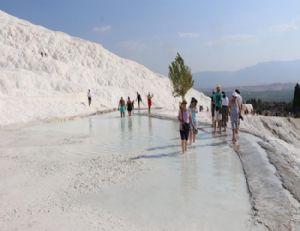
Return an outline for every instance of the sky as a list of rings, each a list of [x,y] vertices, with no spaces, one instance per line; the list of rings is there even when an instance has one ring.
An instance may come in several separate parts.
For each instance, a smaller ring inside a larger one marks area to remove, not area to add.
[[[144,65],[155,72],[167,75],[168,71],[168,66],[174,59],[178,51],[191,68],[193,73],[200,71],[234,71],[261,62],[283,60],[291,60],[300,59],[300,0],[179,0],[62,0],[0,0],[0,9],[8,13],[31,22],[51,29],[65,32],[69,34],[99,43],[107,49],[122,57],[134,60]]]

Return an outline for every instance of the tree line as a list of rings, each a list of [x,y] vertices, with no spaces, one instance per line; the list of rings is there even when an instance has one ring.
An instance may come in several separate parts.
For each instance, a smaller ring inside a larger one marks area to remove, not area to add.
[[[283,116],[289,116],[300,117],[300,85],[297,83],[295,87],[293,100],[290,102],[275,102],[263,101],[260,99],[250,99],[245,102],[252,105],[255,113],[262,115]]]

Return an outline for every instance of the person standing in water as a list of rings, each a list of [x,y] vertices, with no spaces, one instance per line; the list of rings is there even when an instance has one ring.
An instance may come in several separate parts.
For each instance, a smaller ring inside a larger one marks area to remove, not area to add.
[[[221,87],[217,85],[215,94],[213,96],[213,100],[215,104],[214,123],[214,134],[216,131],[218,127],[219,131],[217,132],[221,133],[222,123],[221,125],[222,119],[221,109],[222,105],[222,100]]]
[[[91,104],[92,98],[91,97],[91,93],[90,89],[88,89],[87,98],[88,96],[88,101],[89,107]]]
[[[234,144],[237,140],[238,126],[239,115],[240,113],[239,111],[239,107],[237,99],[238,95],[236,92],[233,92],[231,100],[230,100],[228,108],[229,108],[229,112],[231,121],[232,129],[232,140]]]
[[[148,106],[148,113],[150,113],[152,104],[153,93],[152,95],[150,95],[150,91],[147,96]]]
[[[214,98],[215,92],[213,89],[211,99],[211,109],[212,123],[212,127],[214,127],[215,113],[215,105]]]
[[[125,112],[126,108],[125,105],[125,101],[122,96],[121,99],[120,99],[118,107],[121,115],[121,119],[123,117],[125,117]]]
[[[133,103],[130,99],[130,97],[128,97],[127,104],[127,105],[128,116],[131,116],[131,113],[133,109]]]
[[[190,146],[193,143],[195,143],[196,135],[198,133],[197,126],[197,119],[196,117],[198,112],[197,107],[197,100],[193,97],[192,96],[191,102],[189,108],[189,112],[190,110],[192,120],[191,121],[190,134],[189,133]]]
[[[228,119],[228,108],[229,100],[224,91],[222,91],[222,123],[223,131],[226,132],[227,125]]]
[[[137,92],[137,96],[138,106],[139,111],[140,109],[140,104],[142,101],[141,95]]]
[[[192,120],[191,112],[187,109],[187,103],[184,99],[180,106],[179,114],[178,115],[178,119],[180,123],[180,132],[181,142],[182,154],[184,154],[187,150],[187,143],[189,136],[190,129]]]
[[[242,113],[243,99],[239,90],[240,89],[236,89],[235,91],[237,94],[237,101],[239,109],[239,113],[238,124],[237,134],[239,133],[240,121],[241,118],[243,120],[242,114],[240,113]]]

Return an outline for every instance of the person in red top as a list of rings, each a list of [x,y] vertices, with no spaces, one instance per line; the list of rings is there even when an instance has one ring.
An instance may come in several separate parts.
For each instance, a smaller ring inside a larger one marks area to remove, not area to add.
[[[152,95],[150,95],[150,91],[147,96],[148,106],[148,112],[150,113],[151,108],[152,104],[153,93]]]

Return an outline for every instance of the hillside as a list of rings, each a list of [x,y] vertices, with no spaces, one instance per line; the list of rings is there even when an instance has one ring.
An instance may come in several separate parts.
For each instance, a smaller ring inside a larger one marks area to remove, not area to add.
[[[153,103],[154,107],[163,107],[174,111],[178,106],[178,100],[173,99],[170,81],[167,77],[152,72],[140,64],[119,57],[105,49],[99,44],[72,37],[64,33],[52,31],[17,18],[0,11],[0,105],[1,109],[0,120],[0,126],[24,123],[39,120],[47,120],[91,114],[95,112],[116,108],[120,97],[130,97],[135,98],[137,90],[146,102],[146,95],[149,91],[154,94]],[[189,94],[198,98],[203,105],[208,105],[210,100],[202,94],[193,90]],[[87,105],[86,93],[89,88],[92,92],[93,99],[91,109]]]

